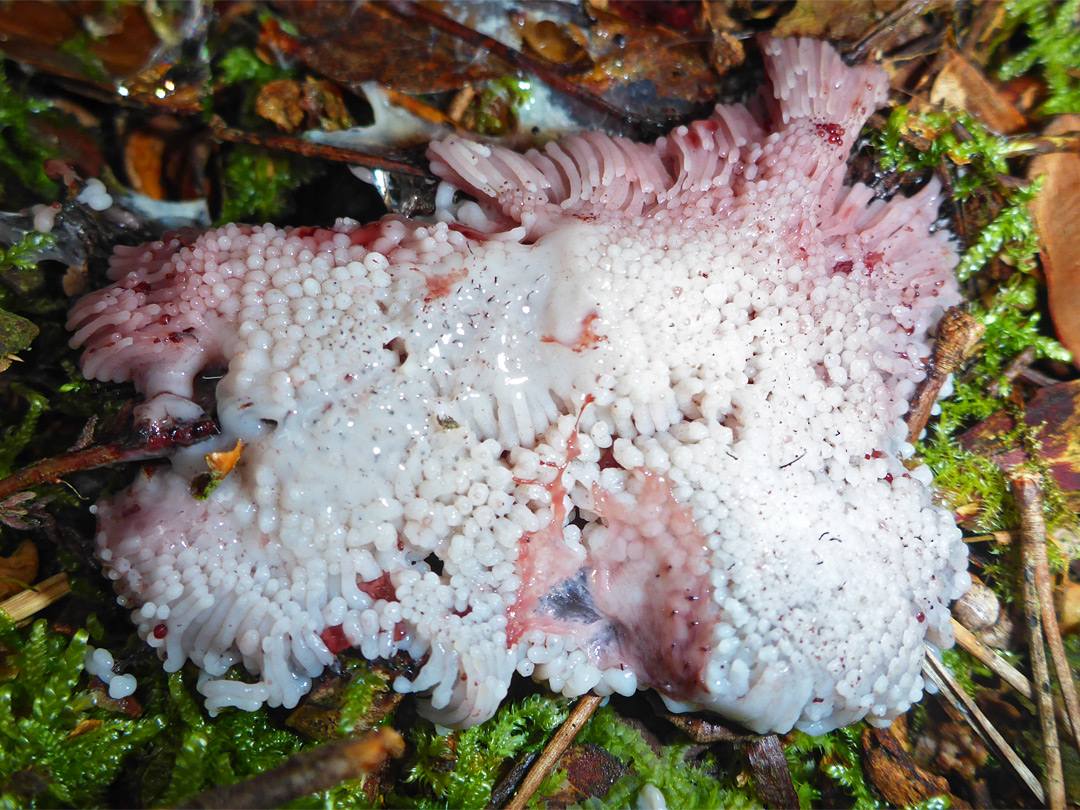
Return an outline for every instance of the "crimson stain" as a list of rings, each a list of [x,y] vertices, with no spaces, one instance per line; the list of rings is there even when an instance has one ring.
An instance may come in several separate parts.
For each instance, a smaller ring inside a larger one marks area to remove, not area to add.
[[[324,629],[321,634],[321,639],[331,653],[336,654],[352,646],[346,637],[344,633],[341,625],[335,625]]]

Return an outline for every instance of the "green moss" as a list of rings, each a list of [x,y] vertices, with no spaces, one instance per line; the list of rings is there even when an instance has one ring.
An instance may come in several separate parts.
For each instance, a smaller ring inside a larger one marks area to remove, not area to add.
[[[405,782],[418,786],[420,795],[410,796],[397,794],[389,798],[390,803],[402,806],[465,808],[485,807],[490,802],[492,789],[507,762],[540,749],[554,730],[565,720],[568,713],[566,700],[542,695],[533,695],[519,702],[504,704],[493,719],[467,730],[444,735],[426,721],[413,731],[411,737],[413,752],[406,766]]]
[[[351,678],[346,688],[338,728],[339,733],[343,736],[348,736],[356,730],[359,723],[369,714],[377,697],[387,692],[390,687],[387,678],[374,671],[367,661],[354,661],[349,661],[348,668]],[[388,715],[376,725],[383,725],[389,721],[392,715]]]
[[[20,421],[7,427],[0,436],[0,478],[5,477],[13,472],[19,455],[33,439],[39,419],[48,406],[48,399],[43,395],[19,384],[12,384],[11,388],[25,403],[25,410]]]
[[[469,122],[472,129],[480,134],[497,137],[509,134],[513,129],[517,114],[531,98],[532,86],[529,80],[511,74],[493,81],[485,85],[474,102]]]
[[[923,458],[935,472],[935,487],[953,507],[976,502],[981,504],[976,526],[983,531],[991,531],[1017,525],[1018,518],[1009,493],[1009,481],[1003,472],[992,462],[962,448],[956,439],[964,430],[1001,409],[1011,412],[1017,419],[1017,426],[1002,437],[1004,443],[1027,447],[1033,464],[1039,466],[1039,453],[1032,432],[1022,420],[1022,414],[1010,400],[1011,384],[1002,374],[1009,361],[1030,346],[1036,359],[1070,360],[1070,355],[1059,343],[1041,332],[1039,312],[1035,312],[1037,285],[1035,278],[1015,272],[995,293],[988,304],[974,304],[973,314],[986,328],[979,350],[971,365],[955,384],[954,395],[941,403],[941,417],[918,447]],[[1066,524],[1071,518],[1051,476],[1047,473],[1046,515],[1051,526]]]
[[[237,146],[226,157],[223,178],[224,199],[219,223],[245,221],[262,223],[279,217],[289,209],[292,193],[297,187],[314,178],[321,169],[318,165],[299,157],[272,152],[254,147]]]
[[[18,353],[28,348],[39,333],[38,329],[31,321],[0,309],[0,372],[5,371],[16,358]]]
[[[993,463],[959,447],[958,437],[965,430],[999,410],[1011,407],[1011,383],[1003,376],[1008,363],[1027,348],[1034,349],[1034,359],[1071,360],[1070,354],[1055,340],[1043,332],[1038,305],[1038,283],[1032,275],[1039,247],[1037,234],[1028,206],[1037,192],[1037,185],[1017,186],[1002,179],[1010,174],[1011,144],[966,115],[933,111],[917,114],[901,106],[892,112],[884,129],[872,135],[883,169],[913,172],[944,168],[952,177],[955,197],[959,203],[976,196],[998,201],[997,213],[979,226],[958,264],[957,277],[966,282],[995,261],[1014,269],[1003,282],[980,278],[980,284],[990,289],[971,305],[972,314],[986,329],[969,367],[955,381],[954,395],[941,403],[941,416],[916,448],[935,473],[935,486],[951,506],[979,502],[978,527],[987,532],[1017,524],[1007,478]],[[1052,484],[1046,502],[1048,521],[1061,525],[1070,518]],[[1022,422],[1005,440],[1031,445],[1030,432]],[[929,139],[929,148],[916,148],[904,138],[911,131]],[[1031,454],[1037,463],[1038,449],[1030,446]],[[959,135],[956,124],[961,125],[964,138]]]
[[[944,163],[951,167],[964,166],[965,171],[953,173],[953,192],[956,199],[965,200],[977,191],[984,191],[989,183],[991,188],[1003,188],[1000,177],[1008,172],[1007,160],[1012,148],[1007,141],[991,132],[965,113],[930,110],[916,112],[902,104],[892,111],[883,130],[870,132],[876,157],[883,170],[905,173],[937,168]],[[928,148],[915,147],[905,136],[910,133],[918,134],[929,140]]]
[[[1007,17],[1029,37],[1030,43],[1025,49],[1005,62],[998,73],[1000,77],[1007,80],[1039,70],[1046,82],[1048,93],[1040,111],[1047,115],[1077,112],[1080,108],[1080,72],[1076,69],[1080,62],[1080,0],[1067,0],[1055,3],[1042,0],[1010,0],[1005,5]]]
[[[87,630],[81,630],[71,639],[48,629],[46,621],[37,621],[28,633],[17,632],[5,615],[0,623],[0,641],[14,652],[9,662],[17,672],[0,686],[0,807],[96,806],[133,754],[158,735],[166,725],[160,716],[145,716],[135,719],[96,708],[82,671],[86,650]]]
[[[800,808],[814,807],[823,794],[820,787],[823,777],[842,790],[851,800],[848,806],[856,810],[876,810],[884,805],[872,792],[865,779],[860,762],[860,741],[865,724],[859,723],[816,738],[795,730],[786,737],[785,752],[800,799]]]
[[[243,46],[231,48],[216,65],[215,75],[218,81],[226,86],[249,81],[260,85],[276,79],[289,77],[293,71],[263,62],[251,48]]]
[[[247,712],[230,709],[213,718],[208,717],[201,706],[201,699],[194,695],[190,678],[181,673],[168,675],[164,690],[158,687],[147,708],[164,717],[170,730],[169,736],[156,746],[146,770],[143,785],[150,803],[165,806],[176,805],[211,787],[227,785],[278,766],[302,747],[304,741],[299,735],[279,727],[267,711]]]
[[[711,753],[699,762],[689,762],[687,756],[699,748],[691,743],[674,743],[663,746],[658,755],[634,727],[621,721],[617,713],[609,706],[598,710],[578,736],[577,742],[590,742],[603,748],[618,758],[630,769],[601,800],[586,803],[591,807],[629,807],[646,784],[652,784],[662,792],[669,806],[682,808],[753,807],[760,804],[752,787],[738,789],[733,782],[722,783],[712,772],[715,761]]]
[[[7,180],[13,179],[27,191],[51,199],[56,192],[57,185],[45,175],[42,162],[57,155],[55,148],[49,140],[40,136],[32,126],[33,117],[42,114],[50,107],[47,102],[25,95],[14,87],[4,72],[0,69],[0,170],[0,195],[8,195],[12,191],[7,186]]]
[[[55,237],[51,234],[46,234],[30,231],[19,242],[7,247],[0,248],[0,273],[7,272],[11,270],[30,270],[36,267],[38,258],[45,249],[55,244]]]

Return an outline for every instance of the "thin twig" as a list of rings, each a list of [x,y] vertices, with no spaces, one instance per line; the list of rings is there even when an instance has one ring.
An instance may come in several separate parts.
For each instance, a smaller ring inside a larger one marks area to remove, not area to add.
[[[1041,803],[1045,801],[1045,793],[1039,781],[976,704],[956,682],[951,673],[936,657],[934,652],[928,649],[924,659],[923,672],[939,689],[956,709],[961,712],[979,735],[990,744],[994,746]]]
[[[1050,591],[1048,567],[1046,563],[1044,546],[1042,572],[1037,572],[1036,582],[1040,592],[1040,601],[1044,631],[1050,649],[1055,671],[1069,716],[1069,723],[1065,725],[1066,731],[1071,731],[1078,750],[1080,750],[1080,702],[1073,674],[1066,655],[1054,605],[1052,593],[1047,597],[1041,596],[1044,589],[1042,582],[1046,583],[1045,590]]]
[[[874,50],[882,46],[902,28],[902,24],[909,19],[921,13],[931,6],[936,4],[936,0],[907,0],[875,26],[848,50],[843,55],[846,62],[850,65],[860,64],[870,58]]]
[[[603,99],[561,76],[543,61],[523,53],[412,0],[390,0],[389,6],[402,17],[417,19],[444,33],[491,53],[512,67],[532,74],[555,90],[576,100],[581,103],[606,115],[614,120],[633,125],[644,133],[661,134],[665,127],[661,122],[641,117],[615,107]]]
[[[1014,542],[1019,538],[1019,532],[1012,530],[998,530],[986,534],[969,536],[964,538],[965,543],[989,542],[1000,545],[1009,545]]]
[[[404,751],[404,743],[399,733],[387,726],[357,739],[349,739],[323,745],[294,755],[279,767],[229,786],[208,791],[184,802],[185,808],[255,808],[278,807],[292,800],[334,787],[346,780],[360,778],[377,770],[389,756],[399,757]]]
[[[1046,567],[1045,527],[1041,491],[1041,477],[1036,473],[1022,468],[1012,477],[1012,491],[1021,517],[1021,554],[1023,563],[1022,584],[1025,617],[1028,629],[1031,660],[1042,731],[1046,770],[1048,804],[1051,810],[1060,810],[1066,805],[1060,745],[1053,708],[1053,695],[1045,649],[1039,581],[1039,570]]]
[[[0,603],[0,611],[17,624],[24,621],[68,594],[70,590],[67,573],[60,573],[46,579],[34,586],[15,595]]]
[[[1003,385],[1012,383],[1035,359],[1035,346],[1028,346],[1009,362],[999,377],[990,383],[987,390],[988,396],[995,399],[1000,393]]]
[[[425,169],[411,163],[365,152],[315,142],[296,137],[249,132],[228,127],[220,117],[214,116],[210,123],[211,134],[218,140],[292,152],[301,156],[359,165],[375,170],[382,170],[418,176],[432,176]]]
[[[1035,699],[1034,687],[1024,674],[1014,667],[1003,657],[994,650],[981,642],[974,634],[955,619],[952,619],[952,625],[957,642],[960,647],[986,666],[1025,698],[1034,703]],[[1054,704],[1055,715],[1065,729],[1072,729],[1064,704],[1055,697]]]
[[[962,308],[957,306],[946,311],[938,325],[938,336],[926,368],[927,377],[917,386],[912,396],[907,422],[908,428],[907,442],[915,444],[924,429],[946,378],[959,370],[985,331],[985,327]]]
[[[195,422],[179,424],[173,428],[147,436],[137,443],[104,445],[71,452],[63,455],[43,460],[16,472],[0,480],[0,502],[13,494],[41,484],[56,483],[65,475],[119,463],[142,460],[164,456],[169,452],[207,439],[217,433],[217,427],[210,419]]]
[[[1034,137],[1029,136],[1005,138],[1006,148],[1005,154],[1009,156],[1029,156],[1068,152],[1075,153],[1080,152],[1080,132],[1074,131],[1068,131],[1054,135]]]
[[[457,130],[457,124],[450,116],[410,95],[389,87],[381,88],[391,103],[402,108],[425,121],[435,125],[447,127],[450,132]]]
[[[1023,480],[1032,482],[1023,484],[1026,491],[1018,493],[1019,479],[1014,482],[1014,491],[1020,510],[1023,529],[1022,538],[1022,547],[1031,547],[1025,549],[1025,560],[1029,555],[1033,564],[1036,593],[1046,640],[1050,648],[1056,674],[1068,714],[1073,735],[1080,750],[1080,704],[1072,672],[1065,653],[1054,603],[1054,597],[1047,556],[1046,541],[1046,528],[1043,513],[1041,478],[1030,475]]]
[[[587,721],[595,712],[603,698],[589,694],[582,697],[574,707],[566,720],[550,739],[513,796],[503,810],[522,810],[547,776],[557,763]]]

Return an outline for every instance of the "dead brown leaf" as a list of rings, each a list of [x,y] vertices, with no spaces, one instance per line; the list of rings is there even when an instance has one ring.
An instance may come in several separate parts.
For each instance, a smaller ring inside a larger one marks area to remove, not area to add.
[[[762,801],[776,807],[799,807],[798,796],[795,790],[789,765],[778,737],[774,734],[760,737],[746,744],[745,750],[753,773],[756,790]]]
[[[566,780],[558,791],[544,799],[544,805],[551,810],[580,805],[588,799],[602,798],[628,769],[623,762],[603,748],[592,743],[584,743],[570,746],[560,759],[559,766],[566,775]]]
[[[868,728],[862,734],[863,759],[866,775],[877,790],[891,804],[898,807],[908,806],[925,801],[936,796],[949,795],[948,782],[942,777],[932,775],[914,763],[889,729],[878,729]],[[969,807],[955,796],[950,796],[952,802],[950,806],[956,808]]]
[[[67,734],[67,739],[71,739],[99,728],[104,722],[98,718],[85,718],[77,723],[77,725]]]
[[[1080,629],[1080,582],[1064,581],[1059,592],[1059,614],[1060,628],[1063,635],[1070,635]]]
[[[1035,157],[1029,172],[1030,179],[1042,178],[1043,187],[1030,206],[1043,246],[1041,258],[1048,285],[1049,305],[1059,341],[1074,354],[1074,363],[1080,367],[1080,225],[1080,154],[1056,153]],[[1061,115],[1050,124],[1046,134],[1051,135],[1080,130],[1080,114]]]
[[[859,39],[888,14],[901,5],[904,0],[859,0],[855,2],[823,2],[819,0],[798,0],[793,9],[778,22],[772,33],[782,37],[807,36],[850,41]]]
[[[745,730],[735,725],[729,725],[716,715],[704,712],[696,713],[692,712],[678,714],[667,711],[665,707],[657,701],[654,705],[665,719],[697,743],[710,744],[717,742],[744,742],[756,740],[760,735]]]
[[[1027,125],[1025,118],[998,90],[979,68],[953,49],[947,49],[945,64],[935,80],[930,93],[930,102],[951,109],[967,112],[991,129],[1004,134],[1011,134],[1025,129]]]
[[[559,24],[550,20],[533,21],[527,19],[522,28],[522,35],[525,42],[535,53],[553,64],[570,68],[585,68],[590,61],[585,48],[585,36],[576,26]]]
[[[0,557],[0,601],[25,589],[24,584],[34,583],[38,575],[39,561],[37,549],[33,542],[27,540],[22,542],[9,557]]]
[[[341,737],[340,724],[351,678],[329,674],[318,680],[312,690],[284,722],[290,727],[318,740],[329,740]],[[356,720],[353,730],[354,734],[372,729],[397,708],[404,696],[388,687],[394,676],[392,671],[372,664],[372,672],[386,682],[386,688],[374,695],[368,710]]]
[[[162,181],[163,173],[162,168],[167,143],[165,135],[157,127],[143,126],[129,133],[124,145],[124,164],[128,179],[135,190],[153,199],[161,200],[166,199]]]
[[[711,66],[704,38],[700,40],[658,25],[640,25],[610,13],[594,10],[597,22],[591,31],[591,50],[595,63],[591,70],[578,74],[575,80],[591,92],[610,99],[612,92],[639,82],[652,83],[656,99],[669,104],[697,104],[716,98],[716,75]]]
[[[267,82],[260,88],[255,104],[255,110],[258,115],[274,123],[281,129],[291,134],[299,130],[305,118],[305,112],[302,99],[303,95],[301,83],[291,79],[280,79]]]
[[[1062,492],[1066,505],[1073,511],[1080,509],[1080,380],[1041,388],[1026,405],[1024,419],[1040,448],[1039,458]],[[1029,459],[1026,449],[1002,438],[1017,425],[1014,417],[1002,409],[979,423],[960,437],[960,442],[963,447],[987,459],[1008,473]]]
[[[0,4],[0,32],[6,57],[27,64],[42,72],[70,79],[115,98],[116,80],[124,80],[126,100],[188,113],[199,113],[201,86],[181,85],[163,81],[172,64],[152,62],[160,41],[148,15],[160,13],[143,4],[105,4],[91,0],[62,3],[26,2]]]
[[[406,93],[430,93],[457,89],[470,82],[479,82],[504,74],[507,67],[488,58],[480,51],[415,20],[393,14],[388,7],[378,3],[335,2],[297,2],[280,4],[279,12],[299,33],[287,46],[301,63],[316,72],[347,85],[373,80]]]

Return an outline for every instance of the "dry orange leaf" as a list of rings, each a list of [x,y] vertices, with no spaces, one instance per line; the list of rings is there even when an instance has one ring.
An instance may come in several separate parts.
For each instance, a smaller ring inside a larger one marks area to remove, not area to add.
[[[955,51],[950,50],[945,65],[937,76],[931,90],[930,101],[950,109],[966,111],[991,129],[1003,134],[1009,134],[1023,130],[1027,125],[1025,118],[1010,104],[993,83],[988,80],[981,70]]]
[[[1038,196],[1031,204],[1031,209],[1043,246],[1041,258],[1048,285],[1050,310],[1059,340],[1074,355],[1074,364],[1080,365],[1080,257],[1080,155],[1073,153],[1055,153],[1036,157],[1032,162],[1029,178],[1042,178],[1043,186]],[[1047,129],[1047,136],[1080,129],[1080,114],[1060,115]]]
[[[550,20],[544,20],[537,22],[527,20],[522,27],[522,35],[526,43],[535,53],[556,65],[569,66],[588,61],[588,55],[584,46],[586,37],[574,26],[563,26]]]
[[[1080,583],[1066,581],[1062,584],[1059,594],[1060,604],[1059,608],[1060,628],[1063,635],[1068,635],[1080,631]]]
[[[905,806],[926,801],[936,796],[949,795],[949,784],[943,777],[935,775],[918,766],[901,746],[900,742],[889,729],[875,729],[867,728],[862,736],[863,762],[866,774],[874,786],[892,805]]]
[[[777,37],[808,36],[849,41],[859,39],[902,3],[898,0],[858,0],[854,2],[823,2],[819,0],[798,0],[792,9],[777,24],[772,32]],[[918,15],[912,15],[909,27],[914,23],[919,24]]]
[[[241,455],[243,447],[243,441],[238,439],[235,446],[232,450],[209,453],[205,455],[205,459],[212,475],[218,479],[222,478],[230,473],[238,461]]]
[[[33,583],[37,577],[39,564],[38,553],[36,547],[33,542],[26,540],[19,545],[13,554],[7,557],[0,557],[0,601],[25,589],[21,583],[27,584]]]

